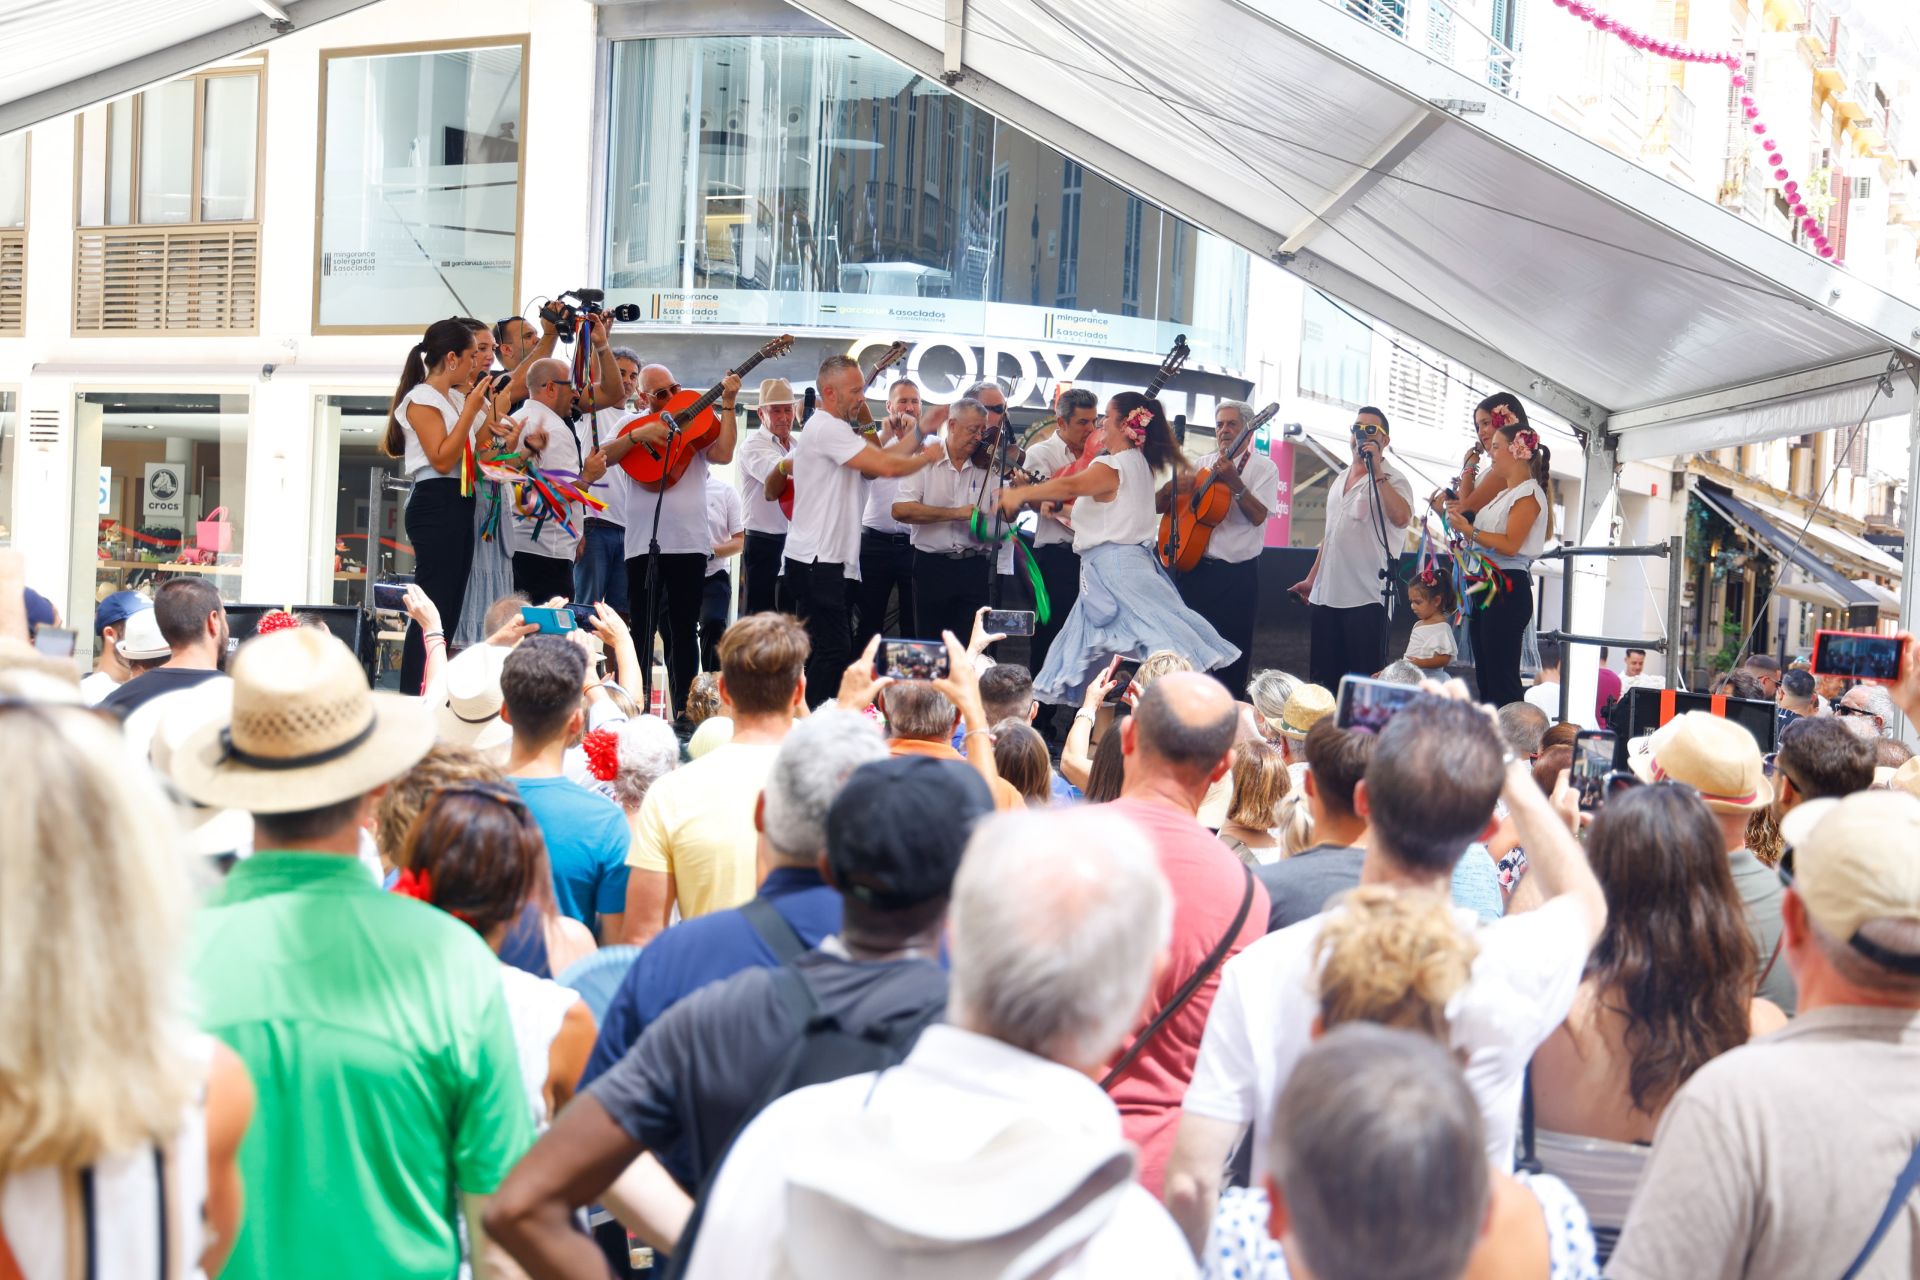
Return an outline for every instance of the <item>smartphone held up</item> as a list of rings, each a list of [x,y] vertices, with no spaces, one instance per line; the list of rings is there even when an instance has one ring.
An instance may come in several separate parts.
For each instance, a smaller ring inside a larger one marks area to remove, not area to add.
[[[943,679],[950,673],[950,659],[945,643],[940,640],[883,639],[874,656],[874,674],[878,676],[910,681],[929,681]]]

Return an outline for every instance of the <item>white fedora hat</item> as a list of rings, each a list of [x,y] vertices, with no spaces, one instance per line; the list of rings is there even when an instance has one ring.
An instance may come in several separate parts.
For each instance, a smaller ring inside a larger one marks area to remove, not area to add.
[[[501,677],[510,648],[487,643],[470,646],[448,662],[429,696],[439,741],[471,748],[491,757],[504,752],[512,741],[512,730],[501,715],[504,700],[501,685]]]
[[[191,733],[170,756],[168,773],[183,793],[204,805],[271,814],[317,809],[369,793],[407,770],[429,750],[434,740],[433,720],[422,700],[370,690],[363,670],[347,647],[327,631],[296,627],[243,644],[232,663],[232,710]]]
[[[120,657],[129,660],[147,660],[171,657],[171,647],[161,634],[155,611],[150,607],[127,616],[123,623],[123,635],[115,644]]]

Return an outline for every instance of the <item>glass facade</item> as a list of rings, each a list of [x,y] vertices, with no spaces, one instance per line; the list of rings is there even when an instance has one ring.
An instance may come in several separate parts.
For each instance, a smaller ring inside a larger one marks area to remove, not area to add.
[[[117,102],[90,108],[79,115],[80,175],[77,225],[84,227],[181,224],[255,220],[256,212],[261,74],[256,70],[221,70],[173,81]]]
[[[645,324],[847,329],[854,332],[932,331],[954,339],[996,337],[1159,353],[1185,332],[1198,360],[1238,370],[1243,360],[1248,257],[1232,244],[1167,215],[862,44],[834,38],[724,36],[619,42],[613,56],[605,282],[609,301],[638,303]]]
[[[26,210],[27,134],[24,130],[0,138],[0,228],[19,228],[24,226]]]
[[[492,319],[516,313],[524,41],[499,46],[332,54],[322,57],[323,155],[315,328],[413,333],[450,313]]]

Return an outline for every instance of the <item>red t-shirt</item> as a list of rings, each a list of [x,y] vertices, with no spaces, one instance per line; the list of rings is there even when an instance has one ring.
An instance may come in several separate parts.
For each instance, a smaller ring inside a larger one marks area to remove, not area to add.
[[[1197,970],[1234,921],[1247,886],[1245,865],[1192,816],[1163,803],[1122,799],[1103,806],[1136,826],[1151,842],[1174,897],[1174,918],[1167,965],[1154,988],[1154,1001],[1141,1026],[1157,1012]],[[1161,1195],[1163,1174],[1175,1136],[1181,1103],[1191,1078],[1220,971],[1217,967],[1109,1092],[1121,1114],[1125,1135],[1141,1149],[1140,1182],[1157,1198]],[[1227,959],[1264,935],[1269,911],[1268,893],[1255,879],[1251,906]]]

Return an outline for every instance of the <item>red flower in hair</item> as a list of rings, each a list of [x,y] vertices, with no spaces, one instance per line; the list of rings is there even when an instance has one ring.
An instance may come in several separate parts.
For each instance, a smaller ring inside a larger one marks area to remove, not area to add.
[[[394,893],[428,903],[432,903],[432,887],[430,874],[425,872],[416,872],[410,869],[400,871],[392,889]]]
[[[1509,407],[1504,405],[1495,405],[1489,412],[1491,425],[1496,431],[1519,420]]]
[[[257,624],[256,635],[265,635],[284,630],[298,628],[300,624],[297,618],[289,612],[282,610],[277,610],[263,615]]]
[[[612,781],[618,774],[618,738],[610,729],[595,729],[584,737],[582,744],[592,775],[599,781]]]

